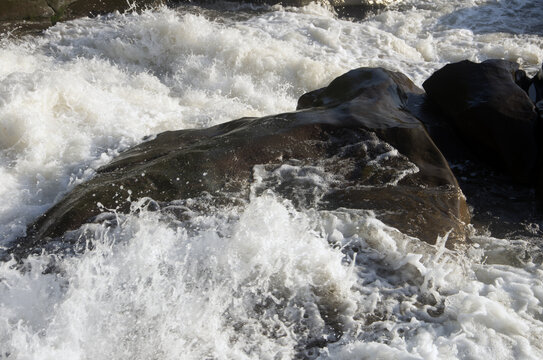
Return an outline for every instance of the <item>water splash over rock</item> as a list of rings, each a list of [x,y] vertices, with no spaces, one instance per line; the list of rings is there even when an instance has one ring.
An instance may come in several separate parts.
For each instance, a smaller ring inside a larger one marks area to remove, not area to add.
[[[320,96],[306,95],[301,99],[313,96],[315,106],[301,111],[259,118],[244,118],[206,129],[173,131],[160,134],[155,138],[125,152],[110,164],[99,169],[96,178],[78,186],[30,227],[26,239],[19,241],[16,253],[23,254],[40,249],[54,238],[63,237],[67,231],[76,229],[108,208],[122,213],[129,211],[131,201],[146,197],[161,203],[207,195],[220,202],[247,198],[250,183],[255,179],[255,165],[280,175],[268,177],[268,188],[276,188],[280,194],[301,207],[312,207],[329,210],[348,208],[373,210],[379,219],[409,235],[434,243],[439,234],[443,236],[452,230],[449,246],[463,241],[469,216],[464,197],[446,161],[430,138],[421,122],[405,110],[409,93],[421,91],[403,74],[380,69],[362,68],[350,72],[333,81],[328,88],[317,90]],[[320,191],[313,176],[308,187],[300,186],[300,175],[290,176],[282,170],[286,166],[295,166],[302,174],[314,168],[322,173]]]

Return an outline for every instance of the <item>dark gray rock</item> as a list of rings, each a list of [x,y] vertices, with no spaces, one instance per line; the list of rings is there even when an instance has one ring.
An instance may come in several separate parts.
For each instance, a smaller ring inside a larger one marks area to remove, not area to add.
[[[104,207],[122,212],[128,212],[131,200],[149,196],[160,205],[177,200],[207,196],[225,204],[235,199],[247,199],[254,176],[255,165],[260,165],[260,188],[271,188],[298,206],[332,210],[340,208],[366,209],[374,211],[379,219],[409,235],[434,243],[437,236],[452,230],[448,247],[465,240],[465,226],[470,220],[464,197],[447,163],[419,121],[404,109],[410,92],[420,92],[405,75],[380,69],[361,68],[350,72],[314,94],[312,107],[300,111],[259,118],[244,118],[206,129],[171,131],[160,134],[154,139],[128,150],[108,165],[101,168],[95,178],[79,186],[29,227],[27,237],[18,241],[19,247],[15,252],[21,256],[42,248],[53,239],[61,240],[67,231],[76,229],[100,214]],[[328,181],[327,185],[317,185],[301,181],[298,174],[315,171]]]
[[[516,70],[514,74],[515,83],[522,89],[526,92],[529,93],[529,88],[531,84],[531,79],[529,78],[524,70]]]
[[[487,61],[479,64],[467,61],[447,65],[433,74],[423,85],[430,100],[438,105],[460,136],[478,156],[499,169],[506,171],[516,181],[523,184],[534,184],[536,179],[536,170],[538,147],[536,136],[537,122],[537,113],[533,103],[525,92],[515,82],[515,74],[518,70],[518,65],[501,60]]]
[[[527,91],[531,99],[534,103],[537,103],[543,100],[543,64],[542,67],[530,81],[529,86]]]
[[[543,235],[543,225],[542,216],[533,187],[534,180],[522,183],[512,181],[512,176],[505,171],[503,166],[496,166],[494,161],[489,162],[488,158],[475,153],[477,146],[468,146],[467,141],[462,132],[457,130],[455,123],[439,106],[423,95],[411,96],[408,102],[408,109],[423,122],[435,142],[449,162],[471,209],[471,224],[478,233],[490,233],[495,237],[507,239],[518,239],[539,241]],[[526,98],[511,82],[515,83],[526,93],[533,79],[528,78],[523,70],[520,70],[518,64],[502,60],[490,60],[484,62],[485,66],[491,66],[501,72],[503,80],[497,80],[494,76],[493,81],[505,81],[506,88],[513,88],[515,94],[527,104]],[[485,100],[485,95],[481,96],[475,92],[466,91],[462,93],[475,104]],[[533,178],[539,178],[537,191],[541,202],[543,198],[542,166],[539,164],[539,175],[534,173]],[[481,91],[495,91],[496,85],[487,86],[483,81]],[[541,139],[541,135],[534,134],[526,134],[529,144],[532,138]],[[512,145],[509,140],[504,146],[514,147],[519,145]],[[541,149],[539,149],[539,162],[541,163]],[[493,131],[487,131],[488,135],[481,136],[493,135]],[[535,129],[542,130],[536,124]],[[532,150],[537,155],[538,150]],[[445,89],[450,85],[444,84]]]

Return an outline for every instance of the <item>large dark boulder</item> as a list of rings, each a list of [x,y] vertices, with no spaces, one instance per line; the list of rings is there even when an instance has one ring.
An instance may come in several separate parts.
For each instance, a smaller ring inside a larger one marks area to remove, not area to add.
[[[76,188],[28,228],[28,236],[18,242],[19,248],[15,252],[23,256],[33,249],[40,249],[53,239],[63,239],[64,234],[95,218],[106,208],[124,212],[129,211],[130,201],[147,196],[162,205],[180,199],[207,197],[223,203],[247,198],[256,176],[260,182],[260,189],[271,188],[298,206],[330,210],[349,208],[373,210],[379,219],[409,235],[434,244],[438,235],[444,235],[451,230],[448,247],[463,242],[469,215],[464,197],[447,163],[428,135],[423,125],[405,109],[408,93],[421,93],[405,75],[381,69],[361,68],[350,72],[335,80],[327,87],[300,99],[308,108],[299,111],[260,118],[244,118],[205,129],[166,132],[125,152],[111,163],[98,170],[96,177]],[[321,180],[314,182],[307,180],[317,176]],[[310,96],[311,102],[304,101]]]
[[[407,108],[424,123],[433,140],[447,159],[466,197],[471,210],[471,223],[474,229],[481,233],[491,233],[494,237],[508,239],[533,239],[537,242],[543,235],[542,215],[536,194],[540,197],[539,203],[543,203],[543,172],[541,147],[538,154],[533,151],[539,158],[539,177],[537,173],[527,182],[513,181],[511,174],[504,170],[503,164],[496,166],[496,161],[489,161],[488,157],[481,156],[481,152],[475,153],[481,145],[480,141],[470,145],[463,132],[458,131],[454,121],[440,106],[423,95],[411,96]],[[534,84],[537,84],[537,75],[530,79],[517,63],[501,60],[487,60],[482,64],[496,68],[500,68],[501,78],[509,88],[513,88],[525,105],[526,99],[510,81],[514,81],[519,88],[535,100],[536,92]],[[526,134],[529,143],[535,139],[541,139],[541,126],[535,126],[534,134]],[[471,96],[474,104],[485,99],[478,94],[472,91],[466,97]],[[532,185],[536,177],[538,182],[535,194]],[[482,91],[490,91],[492,87],[488,86]],[[503,145],[514,147],[509,141]],[[513,263],[518,260],[508,259]]]
[[[514,180],[522,184],[535,184],[536,172],[538,147],[536,139],[537,115],[534,105],[525,91],[514,82],[520,78],[517,64],[501,60],[494,60],[476,63],[467,60],[447,65],[433,74],[423,85],[431,101],[438,105],[461,137],[478,156],[494,166],[509,173]]]

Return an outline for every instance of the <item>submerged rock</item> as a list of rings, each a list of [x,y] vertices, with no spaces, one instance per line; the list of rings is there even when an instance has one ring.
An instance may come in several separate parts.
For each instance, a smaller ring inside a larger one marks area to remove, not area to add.
[[[129,212],[130,202],[147,196],[160,204],[177,200],[205,196],[224,202],[248,198],[250,189],[257,192],[270,188],[299,207],[308,207],[327,210],[342,208],[373,210],[379,219],[409,235],[415,236],[430,243],[452,230],[448,247],[464,240],[465,225],[470,221],[464,197],[447,163],[419,121],[405,110],[409,93],[421,93],[403,74],[377,69],[361,68],[350,72],[335,80],[328,87],[303,96],[299,101],[307,107],[300,111],[259,118],[243,118],[206,129],[172,131],[164,133],[123,153],[110,164],[99,169],[96,177],[76,188],[29,227],[27,237],[19,241],[20,246],[15,252],[21,256],[42,247],[54,238],[61,239],[67,231],[76,229],[94,218],[106,209],[115,209],[119,212]]]
[[[522,81],[522,76],[518,72],[518,64],[500,60],[490,60],[479,64],[467,60],[447,65],[433,74],[423,85],[429,98],[440,107],[460,136],[478,156],[499,169],[505,170],[518,182],[524,184],[535,184],[538,149],[536,134],[537,126],[537,113],[533,103],[525,91],[515,83],[515,79]]]

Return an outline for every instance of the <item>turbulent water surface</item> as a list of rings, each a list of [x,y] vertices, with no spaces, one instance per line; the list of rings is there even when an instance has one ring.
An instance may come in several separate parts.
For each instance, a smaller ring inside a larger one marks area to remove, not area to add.
[[[543,359],[543,271],[538,239],[498,239],[489,234],[473,234],[474,246],[462,255],[445,249],[443,238],[433,247],[382,224],[368,211],[347,209],[331,212],[295,207],[272,190],[265,190],[268,178],[286,176],[320,187],[327,186],[327,176],[317,169],[297,169],[293,166],[275,173],[257,166],[251,199],[237,207],[215,208],[198,198],[180,204],[187,212],[183,223],[160,212],[147,211],[145,202],[133,202],[133,214],[118,217],[118,227],[86,226],[96,247],[78,256],[57,259],[58,272],[44,271],[52,259],[46,254],[27,259],[27,272],[14,267],[14,261],[0,262],[0,359],[287,359],[295,358],[370,359]],[[405,73],[418,85],[443,64],[463,59],[503,58],[517,62],[532,75],[543,61],[543,3],[538,0],[483,1],[467,0],[405,0],[362,20],[340,19],[325,7],[314,4],[301,8],[265,7],[221,5],[206,9],[187,5],[59,23],[40,36],[16,38],[3,34],[0,49],[0,244],[7,245],[26,232],[24,228],[76,185],[92,177],[96,169],[145,137],[167,130],[208,126],[245,116],[258,116],[293,110],[300,94],[324,86],[343,72],[361,66],[380,66]]]

